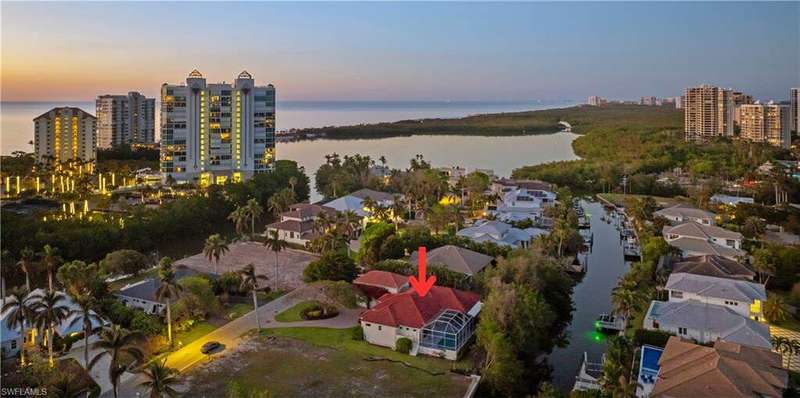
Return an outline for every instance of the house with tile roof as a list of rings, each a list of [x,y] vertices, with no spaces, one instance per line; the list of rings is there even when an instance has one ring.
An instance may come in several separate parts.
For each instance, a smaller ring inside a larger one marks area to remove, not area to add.
[[[674,225],[691,221],[705,225],[715,225],[715,214],[711,212],[705,211],[689,205],[683,204],[677,204],[673,206],[659,210],[653,213],[654,216],[666,218],[668,220]]]
[[[746,265],[730,259],[716,255],[705,255],[701,256],[695,256],[686,258],[682,261],[671,264],[671,272],[680,273],[686,273],[733,279],[739,279],[752,281],[755,277],[756,273]]]
[[[412,341],[411,355],[424,354],[456,360],[460,351],[475,333],[476,319],[481,309],[480,294],[439,286],[433,286],[425,296],[421,297],[412,289],[395,294],[387,294],[380,298],[375,306],[361,315],[360,322],[366,342],[394,349],[399,338],[407,338]]]
[[[707,255],[716,255],[735,260],[745,255],[745,253],[741,248],[743,237],[740,233],[727,230],[723,228],[711,225],[705,225],[693,221],[689,221],[675,226],[665,226],[662,232],[664,237],[668,244],[680,250],[684,257]]]
[[[506,246],[514,248],[525,248],[529,246],[534,236],[528,231],[513,227],[509,224],[494,220],[479,220],[472,226],[462,229],[457,232],[457,236],[464,237],[479,243],[490,242],[500,246]]]
[[[670,302],[681,302],[687,300],[693,300],[705,303],[718,305],[726,307],[741,315],[758,321],[763,319],[763,302],[767,300],[766,290],[764,285],[749,281],[724,278],[686,273],[671,273],[665,285],[665,289],[668,293]]]
[[[302,203],[298,203],[290,206],[289,210],[280,214],[280,220],[266,226],[267,233],[272,233],[272,231],[277,231],[279,238],[288,242],[303,245],[319,236],[319,232],[315,227],[315,221],[323,214],[330,216],[335,216],[337,211],[331,207],[314,204]]]
[[[660,369],[651,396],[655,398],[689,397],[698,398],[718,398],[761,397],[780,398],[788,384],[788,372],[781,368],[781,356],[767,349],[752,347],[718,340],[713,347],[702,346],[685,341],[677,337],[670,337],[658,361]]]
[[[429,251],[426,254],[427,265],[440,265],[452,271],[461,273],[467,276],[474,276],[480,272],[495,259],[490,256],[464,248],[453,245],[446,245]],[[412,265],[418,266],[418,251],[414,251],[411,255],[409,260]]]
[[[652,301],[644,319],[644,328],[648,330],[661,330],[685,338],[692,339],[700,343],[714,343],[717,339],[750,346],[771,349],[772,345],[769,328],[766,324],[755,321],[736,312],[727,307],[693,300],[686,300],[677,302]]]
[[[390,272],[378,270],[371,270],[357,277],[352,283],[357,288],[367,296],[369,301],[366,303],[368,308],[375,306],[380,298],[387,294],[396,294],[406,290],[410,287],[408,276]]]

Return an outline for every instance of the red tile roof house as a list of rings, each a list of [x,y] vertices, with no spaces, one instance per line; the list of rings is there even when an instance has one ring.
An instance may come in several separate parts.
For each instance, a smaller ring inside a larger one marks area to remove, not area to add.
[[[368,298],[367,308],[372,308],[377,304],[379,299],[388,293],[395,294],[403,291],[411,287],[407,276],[385,271],[373,270],[361,275],[352,282],[354,286],[363,292]]]
[[[482,305],[479,294],[434,285],[425,297],[421,297],[412,289],[407,289],[395,294],[388,293],[381,297],[373,308],[364,312],[360,318],[365,340],[369,343],[395,349],[397,340],[404,337],[412,341],[411,355],[424,354],[454,360],[458,358],[459,352],[475,333],[476,319]]]

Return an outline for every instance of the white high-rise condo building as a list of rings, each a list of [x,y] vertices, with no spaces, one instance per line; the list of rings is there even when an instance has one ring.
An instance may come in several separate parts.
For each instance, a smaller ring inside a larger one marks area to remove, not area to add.
[[[127,144],[151,144],[155,142],[155,99],[146,97],[137,92],[130,92],[126,95],[102,95],[97,97],[96,104],[98,148],[106,148]]]
[[[97,147],[96,134],[96,118],[90,114],[78,108],[72,107],[57,107],[33,119],[34,125],[34,147],[37,162],[54,165],[72,160],[91,161],[95,160]]]
[[[800,133],[800,88],[792,88],[790,91],[790,106],[791,130],[796,133]]]
[[[687,88],[684,95],[685,135],[688,141],[703,141],[713,137],[722,136],[733,136],[734,130],[734,106],[732,90],[706,85],[696,87]]]
[[[753,104],[745,104],[740,106],[740,138],[755,142],[765,142],[783,148],[789,148],[790,144],[789,115],[789,107],[777,104],[764,104],[757,103]]]
[[[161,169],[164,179],[171,178],[179,182],[197,182],[203,185],[248,179],[254,174],[272,169],[275,158],[275,90],[273,85],[256,86],[253,77],[245,71],[239,74],[232,85],[227,83],[207,84],[205,78],[195,69],[188,77],[185,85],[161,85]]]

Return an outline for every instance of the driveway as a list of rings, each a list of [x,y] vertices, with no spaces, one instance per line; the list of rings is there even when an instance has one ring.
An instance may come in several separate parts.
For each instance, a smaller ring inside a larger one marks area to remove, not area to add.
[[[224,351],[232,350],[244,341],[243,335],[256,328],[255,311],[251,311],[245,315],[232,321],[174,352],[168,356],[166,365],[183,372],[189,369],[194,365],[212,360],[212,356],[203,355],[200,350],[203,345],[210,341],[216,341],[225,346]],[[281,312],[300,302],[313,298],[317,293],[317,289],[307,285],[301,287],[279,298],[261,306],[257,310],[262,323],[262,327],[268,328],[281,327],[320,327],[345,328],[355,326],[358,322],[358,316],[362,310],[353,310],[343,309],[339,316],[326,320],[283,323],[275,321],[274,317]],[[143,380],[142,376],[135,374],[125,374],[119,389],[119,397],[136,397],[138,392],[145,397],[144,392],[138,386]],[[109,389],[103,391],[102,397],[113,397],[109,384]]]
[[[241,270],[246,264],[253,264],[257,273],[267,276],[270,280],[261,283],[274,287],[276,257],[274,253],[260,243],[247,241],[248,242],[237,242],[229,245],[229,251],[222,256],[219,263],[216,267],[218,273]],[[302,278],[303,271],[310,262],[315,260],[319,257],[311,252],[288,248],[279,252],[277,257],[279,289],[287,291],[295,289],[303,285]],[[175,265],[182,265],[204,273],[214,273],[215,263],[209,262],[202,252],[198,254],[175,261]]]

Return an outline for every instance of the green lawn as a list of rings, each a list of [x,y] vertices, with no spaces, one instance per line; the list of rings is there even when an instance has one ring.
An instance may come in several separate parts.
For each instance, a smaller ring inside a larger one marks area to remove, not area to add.
[[[390,349],[370,344],[364,341],[352,340],[352,329],[339,329],[308,327],[298,328],[287,328],[265,329],[261,330],[261,334],[293,338],[311,343],[318,346],[328,347],[355,353],[365,357],[381,357],[393,360],[406,362],[414,366],[434,372],[447,371],[452,368],[453,362],[441,359],[423,356],[413,356],[396,352]]]
[[[196,323],[188,330],[180,332],[175,334],[174,339],[176,346],[186,345],[194,341],[211,332],[218,327],[214,325],[205,321],[200,322]]]
[[[236,319],[244,315],[253,310],[252,304],[242,303],[238,303],[226,308],[227,319],[232,320]]]
[[[249,349],[219,360],[216,365],[198,368],[187,375],[189,388],[185,396],[225,396],[229,383],[236,383],[248,389],[262,391],[268,390],[275,397],[293,396],[368,397],[382,396],[391,397],[462,397],[471,381],[467,377],[449,372],[451,361],[427,357],[413,357],[351,339],[351,329],[298,328],[265,329],[248,344]],[[382,360],[373,361],[374,356],[407,362],[410,366],[400,363]]]
[[[319,301],[311,300],[301,302],[291,307],[276,315],[275,319],[280,322],[295,322],[304,320],[301,316],[301,312],[306,309],[311,307],[320,305]]]

